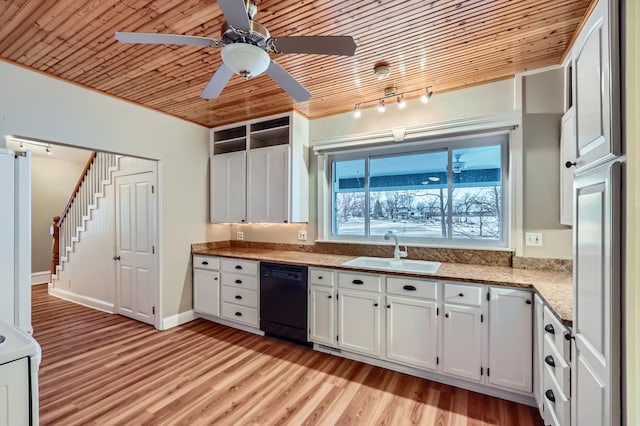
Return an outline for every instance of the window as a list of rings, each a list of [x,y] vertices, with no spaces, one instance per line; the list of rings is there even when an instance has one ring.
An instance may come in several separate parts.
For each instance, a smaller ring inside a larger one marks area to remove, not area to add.
[[[378,149],[367,152],[338,154],[331,155],[331,239],[362,239],[379,240],[389,229],[415,243],[425,243],[506,246],[505,196],[507,135],[469,138],[412,150]]]

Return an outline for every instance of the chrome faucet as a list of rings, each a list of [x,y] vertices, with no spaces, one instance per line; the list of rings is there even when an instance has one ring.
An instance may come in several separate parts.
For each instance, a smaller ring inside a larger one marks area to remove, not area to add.
[[[399,247],[399,241],[397,236],[394,231],[390,230],[384,235],[384,240],[389,240],[393,238],[395,244],[394,253],[394,260],[397,261],[404,257],[408,256],[406,244],[404,247],[404,251],[401,251]]]

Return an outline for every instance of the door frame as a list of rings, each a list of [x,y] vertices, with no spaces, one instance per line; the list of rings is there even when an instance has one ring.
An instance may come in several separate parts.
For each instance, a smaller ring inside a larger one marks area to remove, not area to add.
[[[161,255],[160,221],[161,193],[159,186],[159,181],[160,169],[158,160],[148,159],[143,159],[152,163],[152,167],[143,167],[135,171],[129,170],[118,170],[113,173],[114,199],[114,210],[113,219],[114,227],[113,242],[112,240],[114,256],[117,249],[117,231],[116,227],[117,207],[117,186],[116,182],[119,177],[141,174],[151,172],[152,174],[152,184],[155,188],[154,192],[156,196],[152,198],[153,215],[152,222],[152,228],[154,244],[156,249],[153,261],[153,273],[156,284],[153,288],[152,295],[152,301],[155,311],[153,325],[157,330],[162,330],[162,277],[159,260]],[[118,314],[117,309],[120,298],[120,287],[116,269],[118,265],[114,262],[113,266],[114,270],[115,299],[114,304],[114,313]]]

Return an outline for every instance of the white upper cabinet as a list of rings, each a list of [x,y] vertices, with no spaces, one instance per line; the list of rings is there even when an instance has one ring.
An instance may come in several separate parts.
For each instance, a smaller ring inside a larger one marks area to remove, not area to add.
[[[576,144],[575,115],[575,108],[571,107],[562,117],[561,132],[561,143],[560,188],[560,223],[563,225],[572,226],[573,222],[573,182],[574,172],[572,164],[576,160],[575,149]]]
[[[308,183],[309,177],[308,120],[293,112],[286,114],[265,118],[213,129],[211,135],[212,164],[211,169],[211,221],[237,223],[254,222],[273,223],[308,222]]]
[[[572,51],[572,56],[575,87],[574,98],[576,127],[575,150],[577,169],[606,161],[620,154],[619,137],[611,132],[616,132],[617,126],[612,122],[618,114],[614,114],[618,108],[612,95],[616,93],[618,81],[614,77],[618,72],[611,67],[617,67],[617,58],[611,58],[612,44],[617,42],[611,38],[609,22],[609,1],[600,0],[596,6],[578,37]]]
[[[507,389],[528,393],[532,391],[532,333],[533,305],[531,292],[501,287],[490,287],[489,320],[489,367],[487,382],[491,385]]]

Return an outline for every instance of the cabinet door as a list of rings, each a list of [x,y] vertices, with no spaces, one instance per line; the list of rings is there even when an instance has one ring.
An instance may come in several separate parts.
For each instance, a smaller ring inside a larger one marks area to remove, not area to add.
[[[533,309],[532,296],[531,292],[500,287],[490,287],[491,296],[489,306],[489,337],[488,341],[489,361],[488,384],[511,390],[526,392],[532,392],[532,329]]]
[[[377,293],[361,291],[341,289],[339,293],[339,321],[338,346],[347,350],[377,357],[381,356],[381,316],[380,295]]]
[[[241,223],[246,221],[245,201],[246,199],[246,153],[242,151],[230,153],[214,155],[212,158],[211,171],[211,185],[210,183],[211,193],[210,200],[211,222],[216,223]]]
[[[619,126],[612,126],[612,119],[616,119],[613,108],[612,94],[617,93],[616,87],[617,63],[611,60],[611,46],[616,44],[610,42],[609,11],[610,4],[617,3],[604,0],[600,0],[596,6],[576,41],[573,50],[574,71],[575,75],[576,141],[577,168],[604,161],[620,153],[618,136],[612,134]]]
[[[443,332],[443,371],[448,374],[470,380],[479,382],[482,377],[482,327],[481,308],[456,305],[444,304],[445,314]]]
[[[194,269],[194,312],[214,316],[220,316],[220,286],[219,271],[213,271]]]
[[[562,119],[561,130],[561,153],[560,176],[560,223],[571,227],[573,223],[573,181],[574,171],[572,167],[566,167],[567,162],[571,163],[575,161],[576,157],[575,152],[575,110],[572,106],[564,115]]]
[[[279,145],[271,147],[254,149],[249,152],[248,163],[248,182],[247,213],[248,221],[253,222],[280,223],[289,222],[289,145]]]
[[[309,340],[314,342],[331,346],[336,346],[335,313],[335,290],[330,287],[311,285],[309,292]]]
[[[571,358],[571,379],[572,423],[576,425],[596,424],[609,425],[620,424],[620,290],[620,234],[621,212],[620,203],[621,181],[621,164],[616,163],[602,166],[589,173],[576,178],[575,183],[577,197],[574,230],[574,298],[573,321],[574,343]]]
[[[437,369],[437,337],[438,324],[437,309],[437,303],[432,301],[393,296],[387,296],[386,315],[386,358],[420,368],[431,369]]]
[[[0,365],[0,425],[30,425],[29,365],[27,358],[22,358],[17,360]]]

